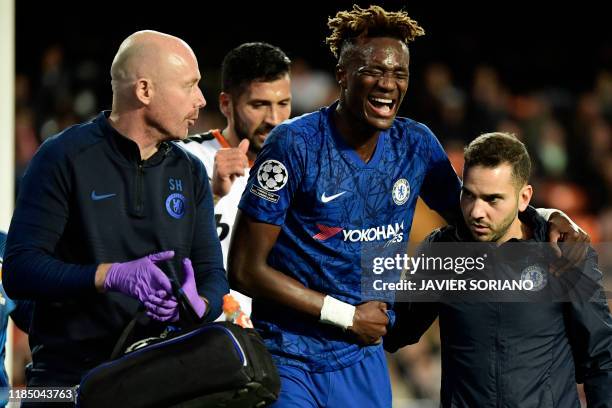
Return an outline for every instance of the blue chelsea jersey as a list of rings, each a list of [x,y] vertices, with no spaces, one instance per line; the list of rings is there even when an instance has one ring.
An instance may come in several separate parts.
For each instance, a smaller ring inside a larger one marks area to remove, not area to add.
[[[427,127],[409,119],[397,118],[389,130],[381,132],[372,158],[366,163],[341,138],[331,121],[331,115],[336,108],[336,104],[286,122],[276,127],[266,141],[250,173],[249,180],[239,206],[242,211],[258,221],[281,226],[281,232],[268,257],[268,264],[312,289],[354,305],[363,303],[361,287],[361,249],[370,242],[407,242],[418,196],[422,197],[430,208],[442,212],[458,206],[460,183],[439,142]],[[375,348],[357,345],[349,335],[336,327],[321,324],[315,319],[266,299],[254,299],[252,319],[278,364],[292,365],[318,372],[336,370],[356,363]]]

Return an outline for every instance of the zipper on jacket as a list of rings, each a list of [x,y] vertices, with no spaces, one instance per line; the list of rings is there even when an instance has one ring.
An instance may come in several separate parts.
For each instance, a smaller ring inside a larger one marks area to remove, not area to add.
[[[503,404],[503,392],[502,363],[502,357],[504,354],[502,348],[501,340],[502,320],[502,307],[501,303],[498,303],[496,308],[497,314],[498,327],[496,335],[496,376],[497,402],[496,406],[499,408],[502,408]]]
[[[141,216],[143,212],[143,181],[144,175],[143,164],[141,160],[137,165],[136,186],[135,202],[136,208],[136,213]]]

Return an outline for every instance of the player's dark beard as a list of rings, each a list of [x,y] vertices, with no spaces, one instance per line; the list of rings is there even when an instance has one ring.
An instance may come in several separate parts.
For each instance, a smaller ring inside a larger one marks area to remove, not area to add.
[[[236,114],[234,120],[235,132],[240,140],[246,139],[250,140],[249,151],[257,155],[261,151],[261,146],[255,137],[261,134],[266,134],[270,132],[274,127],[266,123],[262,123],[252,134],[250,134],[247,126],[238,113]]]

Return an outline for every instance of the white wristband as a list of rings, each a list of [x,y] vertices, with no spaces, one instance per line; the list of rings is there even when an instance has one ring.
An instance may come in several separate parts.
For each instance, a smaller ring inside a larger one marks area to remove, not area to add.
[[[328,295],[325,296],[323,306],[321,310],[320,319],[321,323],[332,324],[345,330],[349,327],[353,325],[353,319],[355,312],[355,306],[349,304],[336,299]]]
[[[549,209],[545,208],[537,208],[536,210],[539,215],[547,221],[549,221],[549,219],[552,214],[553,213],[557,211],[561,212],[562,211],[553,208]]]
[[[568,219],[573,228],[577,231],[581,231],[582,229],[562,211],[554,208],[546,209],[548,208],[537,208],[536,210],[539,215],[544,218],[547,222],[549,221],[551,216],[554,212],[558,212],[559,213],[563,216]]]

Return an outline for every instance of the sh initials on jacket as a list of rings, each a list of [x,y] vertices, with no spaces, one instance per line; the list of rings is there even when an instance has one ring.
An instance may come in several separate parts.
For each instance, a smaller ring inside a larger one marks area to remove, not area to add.
[[[330,196],[326,196],[326,195],[325,191],[321,196],[321,202],[326,203],[327,203],[337,198],[346,193],[346,191],[344,191]]]
[[[97,201],[107,199],[116,196],[116,193],[106,194],[97,194],[95,190],[92,190],[91,195],[92,196],[90,196],[93,201]]]

